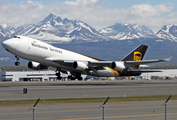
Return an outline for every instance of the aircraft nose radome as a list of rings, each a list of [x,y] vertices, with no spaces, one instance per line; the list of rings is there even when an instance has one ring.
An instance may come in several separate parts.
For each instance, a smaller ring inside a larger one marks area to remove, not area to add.
[[[16,49],[17,45],[13,40],[7,40],[3,42],[2,45],[6,50],[12,49]]]
[[[2,41],[2,45],[5,49],[7,46],[7,42],[5,40],[3,43]]]

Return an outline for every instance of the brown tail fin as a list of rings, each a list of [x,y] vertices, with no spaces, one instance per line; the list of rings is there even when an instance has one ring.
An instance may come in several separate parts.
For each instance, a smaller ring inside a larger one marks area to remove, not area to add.
[[[148,47],[148,46],[140,44],[142,45],[139,46],[130,53],[125,57],[120,61],[141,61],[143,58],[146,51]]]

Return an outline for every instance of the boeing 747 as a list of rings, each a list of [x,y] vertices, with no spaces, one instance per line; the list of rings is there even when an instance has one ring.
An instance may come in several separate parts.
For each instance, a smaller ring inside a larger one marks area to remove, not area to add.
[[[68,79],[75,80],[75,79],[82,80],[81,74],[83,74],[100,77],[109,77],[130,76],[138,76],[142,74],[140,73],[147,72],[155,72],[153,71],[144,71],[139,69],[139,65],[144,64],[159,62],[169,61],[172,57],[166,58],[166,59],[144,60],[142,61],[143,58],[148,46],[144,45],[140,45],[129,54],[121,60],[119,61],[101,61],[98,59],[94,58],[74,52],[59,48],[53,46],[38,40],[31,38],[23,36],[18,35],[11,39],[5,40],[2,44],[2,45],[5,49],[6,50],[15,56],[17,60],[15,63],[16,67],[20,65],[19,58],[23,58],[24,59],[29,60],[28,66],[29,68],[37,70],[46,69],[50,66],[56,68],[56,73],[57,79],[61,79],[60,73],[67,73],[68,70],[71,74],[72,75],[68,75]]]

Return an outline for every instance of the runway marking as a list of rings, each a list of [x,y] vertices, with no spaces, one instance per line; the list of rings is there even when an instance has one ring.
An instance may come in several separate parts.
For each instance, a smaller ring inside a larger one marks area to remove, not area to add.
[[[145,115],[132,115],[118,116],[109,116],[104,118],[120,118],[133,117],[142,117],[153,116],[154,114],[143,114]],[[97,119],[101,119],[103,117],[90,117],[88,118],[77,118],[63,119],[55,119],[58,120],[92,120],[93,118],[93,120]],[[164,117],[164,113],[160,114],[155,114],[155,115],[155,116],[159,116],[163,115]],[[166,115],[176,115],[177,113],[169,113]]]

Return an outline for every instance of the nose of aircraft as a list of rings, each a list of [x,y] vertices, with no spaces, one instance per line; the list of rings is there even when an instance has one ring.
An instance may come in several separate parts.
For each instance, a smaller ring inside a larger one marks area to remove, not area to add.
[[[12,39],[11,39],[4,41],[2,44],[2,45],[7,51],[16,49],[17,47],[17,43]]]

